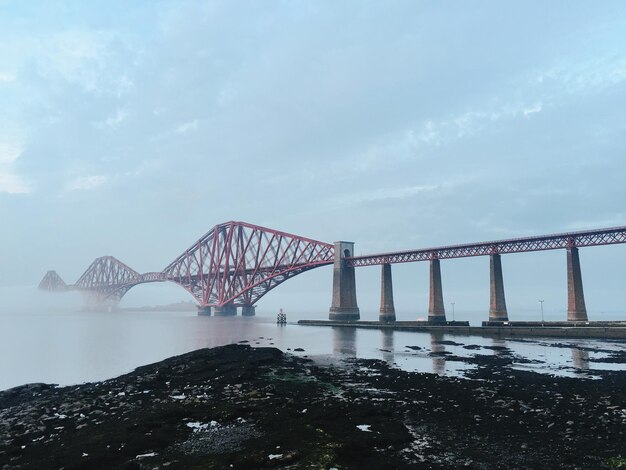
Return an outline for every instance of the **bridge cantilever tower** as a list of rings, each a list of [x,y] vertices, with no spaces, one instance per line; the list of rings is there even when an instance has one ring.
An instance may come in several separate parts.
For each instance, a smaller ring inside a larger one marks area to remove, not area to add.
[[[55,270],[50,270],[46,274],[39,284],[38,289],[47,291],[52,292],[59,292],[67,290],[67,285]]]
[[[142,282],[142,275],[125,264],[112,256],[105,256],[96,259],[92,263],[73,286],[70,286],[71,289],[80,290],[89,294],[88,301],[91,307],[104,306],[116,306],[124,295],[134,286]]]
[[[254,315],[256,302],[271,290],[290,278],[311,269],[334,263],[334,245],[243,222],[232,221],[216,225],[160,272],[150,272],[141,274],[112,256],[106,256],[95,259],[74,285],[66,285],[56,272],[50,270],[41,282],[39,288],[50,291],[79,290],[86,293],[90,308],[109,308],[117,306],[122,297],[133,287],[139,284],[166,281],[173,282],[185,288],[198,302],[201,313],[210,314],[213,309],[217,315],[234,315],[238,306],[242,308],[242,315]]]
[[[162,273],[166,279],[182,286],[191,293],[208,314],[212,306],[216,314],[227,315],[234,314],[236,307],[241,306],[243,315],[254,315],[254,304],[268,292],[288,279],[308,270],[333,263],[334,255],[334,246],[330,244],[242,222],[227,222],[214,227],[165,268]]]

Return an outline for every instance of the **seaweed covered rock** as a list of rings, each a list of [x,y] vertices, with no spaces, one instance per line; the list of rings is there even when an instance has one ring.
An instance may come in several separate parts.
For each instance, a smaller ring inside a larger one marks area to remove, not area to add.
[[[503,368],[502,358],[484,357],[472,380],[401,371],[379,361],[355,359],[344,367],[320,366],[272,348],[253,348],[247,345],[233,345],[199,350],[139,368],[129,374],[111,380],[65,387],[35,383],[0,392],[0,469],[219,468],[445,468],[463,466],[478,468],[610,468],[625,462],[626,384],[624,372],[606,372],[600,380],[566,379]]]

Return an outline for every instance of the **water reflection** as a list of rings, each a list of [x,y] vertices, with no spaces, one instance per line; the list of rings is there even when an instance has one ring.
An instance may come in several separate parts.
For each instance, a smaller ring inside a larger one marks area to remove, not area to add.
[[[507,341],[501,338],[492,338],[492,347],[493,355],[498,356],[505,352],[508,352]]]
[[[572,359],[573,365],[576,369],[587,370],[589,369],[589,352],[578,348],[571,348]]]
[[[430,332],[431,339],[430,339],[432,362],[432,368],[434,373],[440,375],[444,374],[445,372],[446,361],[445,356],[445,346],[441,343],[444,337],[443,333],[439,332]]]
[[[383,360],[392,365],[395,361],[394,350],[394,331],[390,329],[381,329],[382,345],[381,347]]]
[[[478,355],[510,354],[515,362],[509,367],[561,375],[567,372],[577,377],[590,375],[579,371],[626,370],[626,364],[619,362],[598,362],[593,359],[611,358],[613,350],[618,358],[626,349],[626,343],[595,340],[558,341],[551,339],[505,339],[420,332],[319,327],[294,325],[277,326],[274,314],[270,317],[201,317],[192,312],[168,312],[52,313],[0,315],[0,390],[30,382],[41,382],[67,384],[104,379],[132,371],[137,366],[154,362],[195,349],[235,343],[275,347],[299,356],[348,358],[357,357],[382,359],[405,370],[460,376],[476,367],[472,361],[462,361]],[[456,360],[448,361],[446,351],[454,354]]]
[[[255,335],[258,331],[258,329],[251,317],[219,317],[199,316],[196,318],[190,319],[190,323],[202,322],[203,328],[196,329],[193,339],[188,340],[193,343],[195,348],[213,347],[217,345],[235,343],[245,338],[253,345],[257,342]]]
[[[339,354],[351,357],[356,357],[356,337],[357,335],[356,328],[336,327],[332,327],[333,333],[333,354]]]

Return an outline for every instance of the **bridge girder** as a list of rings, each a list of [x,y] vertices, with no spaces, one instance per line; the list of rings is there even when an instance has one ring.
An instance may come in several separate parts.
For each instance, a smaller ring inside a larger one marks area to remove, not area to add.
[[[272,289],[286,280],[305,271],[324,265],[332,264],[334,255],[334,245],[242,222],[229,222],[215,226],[163,270],[164,277],[183,286],[198,300],[201,306],[219,306],[231,303],[238,305],[252,305]]]
[[[66,286],[65,290],[79,290],[88,293],[91,304],[116,305],[129,290],[138,284],[169,281],[182,286],[194,297],[201,307],[232,305],[238,306],[252,306],[268,292],[288,279],[308,270],[333,263],[334,245],[242,222],[227,222],[214,227],[186,250],[162,271],[141,274],[112,256],[106,256],[95,259],[74,285]],[[50,272],[39,285],[49,285]]]

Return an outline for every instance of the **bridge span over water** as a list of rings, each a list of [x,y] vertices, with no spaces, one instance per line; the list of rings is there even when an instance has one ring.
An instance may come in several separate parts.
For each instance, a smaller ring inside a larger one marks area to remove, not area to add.
[[[611,228],[466,244],[358,256],[354,256],[354,243],[342,241],[331,244],[243,222],[232,221],[216,225],[161,271],[141,274],[112,256],[97,257],[74,284],[66,284],[55,271],[48,271],[39,285],[39,289],[58,292],[75,290],[85,292],[89,307],[96,309],[115,307],[129,290],[136,285],[155,282],[172,282],[186,289],[197,301],[200,314],[235,315],[239,306],[243,316],[255,315],[255,304],[267,293],[290,278],[311,269],[333,264],[333,280],[332,301],[329,313],[330,320],[358,320],[360,316],[356,293],[355,268],[381,264],[381,290],[380,321],[395,322],[391,268],[391,264],[426,261],[430,263],[430,290],[428,320],[435,323],[446,321],[441,275],[440,260],[479,256],[490,256],[490,321],[508,321],[502,270],[501,256],[505,254],[562,249],[566,251],[568,300],[567,321],[588,321],[578,249],[584,247],[626,243],[626,227]]]

